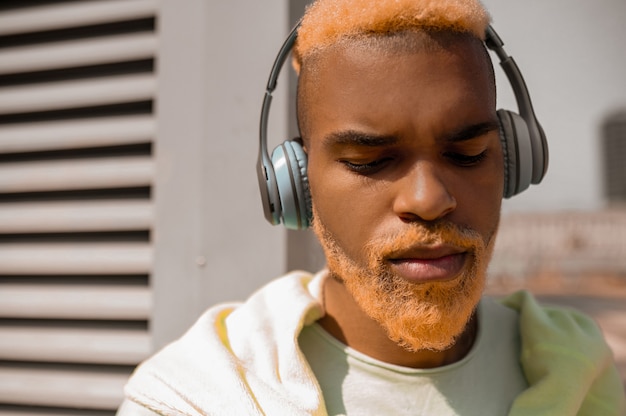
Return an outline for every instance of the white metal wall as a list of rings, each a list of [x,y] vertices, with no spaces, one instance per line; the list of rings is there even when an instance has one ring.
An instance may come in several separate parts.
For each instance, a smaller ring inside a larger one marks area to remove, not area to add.
[[[151,327],[154,343],[157,348],[178,336],[209,306],[221,302],[245,299],[254,290],[286,271],[286,233],[284,227],[273,227],[264,220],[255,168],[257,158],[259,115],[270,69],[276,54],[289,29],[287,0],[249,1],[161,0],[159,12],[158,92],[156,110],[158,125],[154,152],[157,169],[154,187],[155,222],[153,239],[154,255],[154,270],[151,277],[155,308]],[[287,138],[286,76],[281,79],[273,101],[269,128],[270,146],[274,146]]]
[[[150,236],[153,220],[151,189],[154,173],[152,143],[156,129],[152,107],[157,85],[153,69],[157,46],[155,27],[157,0],[94,0],[75,2],[45,1],[33,2],[5,2],[0,9],[0,415],[112,414],[122,399],[122,386],[134,366],[152,351],[148,327],[151,308],[149,277],[153,261]]]

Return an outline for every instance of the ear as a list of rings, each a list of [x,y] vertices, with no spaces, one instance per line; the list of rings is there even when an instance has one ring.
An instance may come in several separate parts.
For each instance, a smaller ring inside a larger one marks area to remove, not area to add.
[[[306,145],[305,145],[303,140],[302,137],[296,137],[291,140],[298,143],[301,145],[303,151],[307,154],[308,154],[308,151]]]

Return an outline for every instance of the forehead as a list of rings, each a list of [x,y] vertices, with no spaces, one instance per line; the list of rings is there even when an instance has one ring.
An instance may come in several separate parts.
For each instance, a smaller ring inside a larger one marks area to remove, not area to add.
[[[421,123],[450,114],[452,118],[479,116],[473,113],[495,110],[495,88],[490,61],[481,41],[468,35],[444,33],[432,34],[417,32],[391,36],[356,39],[347,39],[313,55],[309,61],[304,63],[301,74],[299,96],[300,115],[307,126],[301,126],[304,136],[312,127],[329,122],[355,122],[374,123],[382,120],[389,126],[394,120]]]

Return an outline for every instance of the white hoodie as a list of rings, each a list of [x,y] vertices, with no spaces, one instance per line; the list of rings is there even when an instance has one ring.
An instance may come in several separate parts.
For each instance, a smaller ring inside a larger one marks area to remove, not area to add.
[[[302,272],[294,272],[272,282],[258,291],[243,304],[223,304],[210,308],[182,338],[169,345],[139,366],[127,384],[125,392],[128,399],[157,414],[168,415],[290,415],[327,415],[321,391],[315,377],[298,345],[298,337],[303,327],[322,317],[321,290],[326,273],[322,272],[315,276]],[[591,319],[579,313],[559,308],[541,308],[528,292],[519,292],[504,300],[503,304],[519,312],[522,343],[521,363],[530,386],[514,401],[509,416],[553,416],[582,415],[624,416],[626,404],[622,382],[613,363],[612,353],[603,338],[600,330]],[[117,416],[136,415],[123,405]]]

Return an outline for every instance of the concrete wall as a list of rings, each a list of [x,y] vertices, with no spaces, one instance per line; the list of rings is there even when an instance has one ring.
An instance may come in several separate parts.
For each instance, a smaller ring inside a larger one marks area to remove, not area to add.
[[[153,330],[157,346],[177,336],[208,306],[219,302],[243,299],[264,283],[284,272],[286,232],[281,228],[271,226],[264,220],[255,171],[258,142],[259,114],[268,74],[275,54],[288,30],[288,3],[284,0],[211,2],[203,0],[162,1],[159,23],[160,45],[158,66],[159,92],[157,101],[158,135],[155,148],[157,179],[154,189],[157,221],[153,237],[155,255],[153,279],[155,312]],[[286,138],[286,88],[276,90],[269,136]]]

